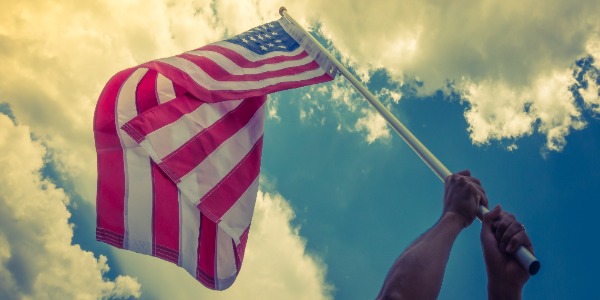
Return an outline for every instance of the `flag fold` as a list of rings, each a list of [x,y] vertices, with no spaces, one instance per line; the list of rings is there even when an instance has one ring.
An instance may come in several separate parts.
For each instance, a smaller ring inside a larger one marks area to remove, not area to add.
[[[241,267],[258,190],[267,94],[333,80],[337,74],[335,67],[316,47],[284,18],[255,28],[234,37],[175,56],[156,60],[119,72],[108,82],[99,98],[94,118],[94,130],[98,167],[97,212],[97,240],[121,248],[161,258],[182,267],[204,285],[212,289],[222,290],[232,285]]]

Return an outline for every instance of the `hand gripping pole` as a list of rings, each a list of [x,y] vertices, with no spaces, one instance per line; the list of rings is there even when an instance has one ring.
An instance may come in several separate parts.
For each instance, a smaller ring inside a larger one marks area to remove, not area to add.
[[[366,99],[370,103],[409,146],[442,181],[452,174],[409,130],[371,93],[367,90],[365,86],[361,83],[334,57],[311,35],[290,16],[285,7],[281,7],[279,11],[280,15],[285,18],[291,23],[304,32],[304,33],[329,59],[334,64],[338,70]],[[531,252],[523,246],[520,246],[513,255],[526,270],[528,270],[529,274],[534,275],[539,271],[541,264]],[[478,218],[482,222],[481,216],[489,211],[483,205],[479,207]]]

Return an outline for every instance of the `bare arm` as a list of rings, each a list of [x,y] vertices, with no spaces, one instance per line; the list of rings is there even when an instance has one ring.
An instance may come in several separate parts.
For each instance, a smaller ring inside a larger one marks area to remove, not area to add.
[[[463,229],[458,215],[446,214],[428,231],[421,236],[402,253],[395,262],[389,272],[379,295],[378,299],[436,299],[442,284],[443,276],[451,248],[456,238]]]
[[[440,291],[445,269],[452,246],[459,233],[466,227],[472,223],[475,218],[480,202],[487,206],[487,199],[478,179],[470,177],[470,171],[464,171],[453,175],[445,180],[444,209],[440,219],[434,226],[415,241],[400,255],[391,268],[378,295],[378,299],[436,299]]]

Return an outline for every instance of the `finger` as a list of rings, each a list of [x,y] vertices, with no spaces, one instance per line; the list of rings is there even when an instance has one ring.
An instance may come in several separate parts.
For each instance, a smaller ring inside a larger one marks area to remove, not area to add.
[[[487,196],[483,187],[479,185],[472,183],[472,185],[477,191],[480,197],[480,201],[479,204],[484,206],[487,207],[488,207],[489,204]]]
[[[479,184],[473,181],[471,181],[471,183],[477,190],[483,194],[486,194],[485,189]]]
[[[490,228],[492,224],[496,218],[500,217],[502,210],[501,206],[500,205],[496,205],[493,209],[483,215],[483,220],[481,221],[485,224],[489,224],[490,226]]]
[[[496,239],[492,229],[493,220],[500,215],[501,209],[498,205],[494,209],[483,215],[482,226],[480,234],[480,239],[486,264],[495,264],[493,263],[502,260],[502,252],[500,252],[498,248]]]
[[[506,252],[511,253],[515,252],[519,246],[524,245],[533,255],[533,249],[532,244],[526,232],[525,231],[521,231],[516,234],[512,236],[506,247]]]
[[[489,207],[489,202],[487,197],[488,196],[484,194],[486,193],[482,194],[482,200],[481,198],[480,204],[484,206],[485,207]]]
[[[458,174],[464,176],[470,177],[471,175],[470,170],[465,170],[455,173]]]
[[[517,221],[513,221],[509,226],[504,233],[499,243],[499,247],[504,250],[509,242],[510,242],[514,235],[524,230],[523,229],[522,224]]]
[[[466,177],[467,182],[471,183],[477,190],[484,194],[486,193],[485,190],[481,184],[481,181],[478,179],[474,177]]]
[[[495,227],[495,233],[497,241],[500,242],[502,237],[511,224],[516,220],[514,216],[508,213],[504,212],[502,212],[500,217],[494,222],[493,227],[494,229]]]

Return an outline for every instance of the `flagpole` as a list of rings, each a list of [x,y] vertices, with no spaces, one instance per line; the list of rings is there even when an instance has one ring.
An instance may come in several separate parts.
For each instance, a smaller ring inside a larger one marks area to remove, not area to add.
[[[360,82],[332,55],[311,35],[298,23],[290,16],[285,7],[281,7],[279,10],[280,15],[285,18],[291,23],[303,31],[306,36],[322,51],[336,67],[339,71],[366,99],[395,130],[399,135],[442,181],[452,174],[409,130],[371,93],[367,90],[365,86]],[[539,261],[524,247],[521,245],[513,255],[530,274],[534,275],[539,271],[540,265]],[[482,215],[488,212],[487,208],[482,205],[480,205],[477,217],[481,222]]]

